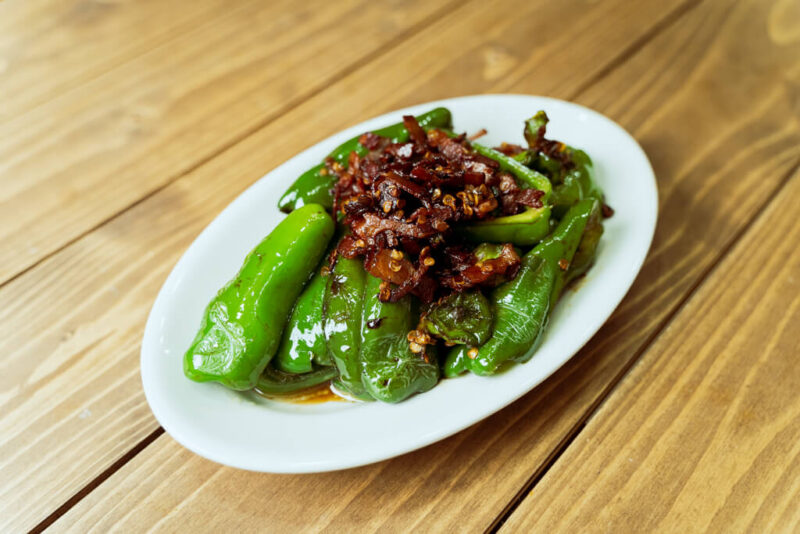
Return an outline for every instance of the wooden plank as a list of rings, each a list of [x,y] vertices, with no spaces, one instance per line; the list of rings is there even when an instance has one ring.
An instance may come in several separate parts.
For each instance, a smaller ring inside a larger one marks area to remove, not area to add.
[[[64,518],[64,525],[115,524],[142,528],[161,520],[161,511],[173,511],[161,524],[167,528],[178,524],[199,527],[212,519],[196,511],[204,503],[225,497],[229,512],[220,517],[236,527],[247,527],[257,508],[272,525],[289,526],[300,514],[298,502],[305,506],[310,527],[404,529],[417,524],[471,528],[485,527],[560,443],[637,350],[755,212],[759,202],[747,196],[747,186],[759,183],[768,191],[797,157],[797,127],[786,127],[786,96],[773,83],[783,76],[786,58],[796,57],[790,49],[785,57],[772,53],[769,41],[761,42],[751,67],[752,78],[741,80],[743,92],[758,84],[755,96],[767,106],[738,118],[725,110],[726,101],[706,120],[717,135],[709,138],[689,121],[705,103],[693,99],[711,86],[727,84],[730,62],[723,53],[741,29],[735,24],[720,35],[715,28],[728,15],[727,5],[711,5],[682,21],[603,84],[626,97],[620,104],[622,110],[646,96],[651,105],[627,120],[635,122],[644,117],[659,117],[657,123],[643,127],[642,139],[656,158],[665,216],[655,254],[629,302],[602,336],[579,358],[536,392],[488,421],[452,439],[393,461],[318,478],[250,475],[214,466],[182,450],[167,438],[160,438]],[[657,98],[641,91],[618,91],[647,73],[677,59],[663,51],[678,53],[693,45],[694,59],[682,65],[675,75],[686,79],[710,58],[720,57],[691,80],[685,94],[679,94],[670,86],[660,86],[661,99],[671,113],[658,113]],[[716,196],[685,195],[702,179],[712,193],[731,189],[729,202],[719,203]],[[731,152],[758,163],[745,174],[729,164]],[[649,309],[640,303],[651,289],[668,297]],[[268,510],[259,509],[254,501],[267,495],[275,505]],[[689,257],[694,261],[678,264],[660,257],[665,253],[675,257]],[[335,500],[314,490],[319,487],[334,488]],[[157,476],[145,482],[142,477],[163,465]],[[674,139],[680,135],[687,139],[676,152]],[[766,132],[778,132],[762,142],[752,143]],[[726,224],[718,229],[707,224],[725,218]],[[741,190],[729,187],[734,179],[743,181]],[[706,250],[704,255],[691,254],[698,246]],[[614,331],[624,331],[620,339],[609,337]],[[739,99],[743,93],[731,92],[728,98]],[[704,159],[690,161],[695,154],[704,154]],[[684,198],[696,200],[693,204],[677,201]],[[197,480],[184,478],[199,471]],[[460,513],[468,505],[471,514]]]
[[[180,0],[126,0],[104,1],[78,0],[7,0],[0,3],[0,116],[0,123],[21,114],[133,58],[201,25],[208,25],[232,10],[229,2],[222,0],[206,0],[193,2],[190,9]]]
[[[355,68],[377,50],[387,46],[440,11],[450,11],[446,2],[403,1],[390,10],[368,0],[349,0],[345,2],[300,2],[281,0],[270,2],[248,1],[182,35],[46,103],[0,124],[0,284],[84,233],[189,170],[335,80],[345,70]]]
[[[505,0],[482,4],[431,26],[408,43],[349,76],[208,163],[0,289],[0,338],[16,349],[0,364],[0,403],[6,416],[0,422],[0,459],[0,480],[7,481],[7,490],[0,495],[14,512],[35,493],[39,508],[11,518],[17,524],[28,524],[101,472],[157,427],[139,389],[137,354],[143,325],[154,295],[179,254],[216,213],[252,181],[305,146],[351,123],[406,103],[409,99],[427,100],[460,90],[474,93],[483,73],[461,86],[465,71],[491,72],[482,82],[485,90],[543,91],[557,89],[568,92],[591,80],[628,45],[660,23],[646,9],[636,17],[622,0],[586,7],[582,2],[540,3]],[[397,489],[421,490],[412,474],[420,471],[397,464]],[[462,456],[448,460],[467,477],[473,449],[466,447]],[[510,58],[501,77],[497,75],[497,43],[500,36]],[[427,501],[416,501],[416,507],[432,505],[441,485],[431,484]],[[600,41],[609,44],[601,60],[588,57]],[[530,56],[530,34],[537,35],[545,43]],[[492,498],[491,506],[503,508],[508,490]],[[565,18],[576,22],[572,27],[553,26],[549,21]],[[591,26],[591,19],[618,20],[616,25]],[[493,518],[487,514],[470,518],[474,527]],[[417,509],[410,506],[394,519],[402,522]],[[510,409],[504,419],[509,425],[517,413]],[[463,43],[471,39],[473,48],[465,51]],[[529,32],[514,30],[521,23]],[[664,4],[654,0],[649,8]]]
[[[719,266],[563,454],[505,524],[503,532],[797,532],[800,528],[800,369],[797,360],[800,349],[800,235],[795,208],[800,200],[800,172]]]
[[[484,530],[558,449],[659,328],[759,210],[800,156],[800,128],[791,118],[793,86],[780,83],[797,70],[797,46],[776,45],[765,31],[770,4],[705,3],[689,13],[578,100],[609,112],[633,130],[651,154],[660,181],[662,215],[653,251],[631,294],[601,333],[554,377],[515,404],[482,423],[443,442],[387,462],[339,473],[292,477],[249,474],[217,466],[183,450],[167,436],[160,437],[69,512],[55,526],[64,528],[107,527],[212,529],[224,525],[245,530],[261,524],[274,525],[275,530],[297,528],[357,531],[429,529]],[[526,87],[547,76],[539,72],[520,82]],[[744,37],[751,52],[740,53]]]

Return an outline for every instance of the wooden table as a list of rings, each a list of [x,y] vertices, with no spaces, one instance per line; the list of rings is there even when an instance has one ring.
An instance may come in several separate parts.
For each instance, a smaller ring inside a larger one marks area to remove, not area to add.
[[[0,3],[0,395],[0,531],[57,530],[318,531],[428,531],[775,532],[800,530],[800,36],[800,3],[796,0],[610,0],[316,1],[8,0]],[[658,178],[661,211],[655,241],[642,272],[621,306],[588,345],[549,380],[493,417],[435,445],[376,465],[322,475],[282,476],[242,472],[211,463],[183,449],[159,428],[145,401],[139,377],[138,355],[144,322],[161,283],[187,246],[224,206],[256,179],[304,148],[345,127],[391,109],[444,97],[495,92],[551,95],[589,105],[624,125],[647,150]]]

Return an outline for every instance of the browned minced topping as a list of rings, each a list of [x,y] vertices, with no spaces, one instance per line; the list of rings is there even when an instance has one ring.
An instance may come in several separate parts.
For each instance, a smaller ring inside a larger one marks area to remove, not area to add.
[[[410,293],[427,302],[450,292],[490,283],[499,274],[514,276],[521,260],[511,246],[496,260],[485,261],[480,265],[468,246],[459,242],[452,232],[454,225],[491,219],[495,216],[517,214],[527,207],[541,207],[543,192],[532,189],[521,189],[511,175],[500,170],[496,162],[473,151],[465,136],[450,137],[444,131],[433,129],[426,133],[412,116],[404,116],[404,123],[410,134],[409,142],[397,143],[370,133],[361,136],[360,142],[369,152],[361,158],[354,152],[350,154],[347,169],[332,160],[326,162],[328,170],[340,178],[334,188],[334,214],[340,210],[350,231],[341,241],[335,252],[349,258],[363,257],[366,271],[385,281],[379,297],[385,301],[395,301]]]

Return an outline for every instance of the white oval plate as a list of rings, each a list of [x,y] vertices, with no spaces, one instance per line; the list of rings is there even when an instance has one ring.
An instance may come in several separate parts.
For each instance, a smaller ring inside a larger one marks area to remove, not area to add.
[[[412,451],[458,432],[510,404],[550,376],[588,341],[621,301],[639,271],[651,243],[657,216],[657,192],[654,174],[645,153],[624,129],[596,112],[575,104],[548,98],[518,95],[479,95],[426,103],[382,115],[336,134],[305,151],[273,170],[240,195],[201,233],[173,269],[155,301],[146,326],[141,353],[141,372],[145,395],[157,419],[172,437],[189,449],[209,459],[238,468],[277,473],[318,472],[360,466]],[[555,310],[541,347],[532,360],[494,377],[465,376],[442,381],[433,389],[399,404],[330,402],[316,405],[299,405],[264,400],[251,393],[236,393],[214,383],[196,384],[183,376],[182,356],[193,338],[206,305],[220,287],[234,276],[245,256],[284,217],[276,207],[277,199],[298,175],[323,159],[336,145],[360,133],[399,121],[403,114],[416,114],[444,105],[453,112],[455,131],[473,133],[485,127],[490,133],[480,141],[491,146],[502,141],[522,143],[523,120],[543,108],[549,116],[548,136],[583,149],[594,159],[599,182],[616,214],[607,220],[596,263],[577,291],[567,291]]]

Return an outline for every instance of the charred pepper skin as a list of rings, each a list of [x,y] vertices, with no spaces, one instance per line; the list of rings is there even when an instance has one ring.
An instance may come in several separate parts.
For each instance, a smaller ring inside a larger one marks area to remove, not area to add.
[[[436,355],[432,353],[432,346],[424,345],[418,354],[410,349],[407,337],[408,332],[413,329],[414,319],[411,299],[408,295],[396,302],[382,302],[379,298],[381,279],[367,275],[361,333],[361,376],[364,387],[373,398],[386,403],[397,403],[414,394],[427,391],[437,384],[440,372]]]
[[[350,259],[339,256],[327,279],[323,303],[323,316],[324,330],[329,354],[338,372],[338,377],[334,382],[334,388],[357,399],[372,400],[362,384],[360,355],[361,351],[361,327],[365,285],[367,275],[360,259]]]
[[[199,331],[184,357],[183,366],[186,377],[198,382],[217,381],[234,390],[252,389],[276,351],[291,308],[320,259],[334,232],[334,222],[321,205],[308,205],[286,217],[247,257],[237,276],[222,288],[208,305]]]
[[[255,388],[256,392],[263,395],[283,395],[307,389],[324,383],[331,380],[336,376],[337,372],[334,367],[321,367],[313,368],[308,372],[300,374],[288,373],[275,368],[271,363],[264,370],[259,378]]]
[[[330,192],[338,179],[334,176],[329,174],[324,162],[308,170],[299,177],[280,198],[278,206],[281,211],[288,213],[308,203],[316,203],[330,209],[332,205],[333,198]],[[450,128],[452,124],[452,115],[448,109],[439,107],[416,117],[419,124],[423,129],[438,128]],[[367,153],[367,149],[360,144],[358,136],[347,141],[332,151],[328,157],[347,168],[350,153],[355,151],[360,157]],[[409,134],[402,122],[372,131],[376,135],[391,139],[393,143],[406,142],[409,138]]]
[[[290,373],[306,373],[311,372],[314,364],[331,366],[332,362],[328,353],[323,324],[322,309],[326,283],[326,278],[317,269],[296,302],[288,323],[284,331],[282,340],[274,361],[275,366],[278,370]]]
[[[466,362],[469,370],[478,375],[490,375],[496,373],[506,363],[512,361],[523,362],[529,360],[538,347],[549,316],[567,280],[567,269],[578,247],[590,216],[598,203],[597,199],[587,199],[579,202],[568,211],[553,233],[523,257],[521,269],[515,279],[495,289],[491,297],[494,310],[493,334],[490,340],[479,348],[474,358],[467,358]]]
[[[475,346],[485,343],[491,335],[491,310],[489,300],[478,290],[452,293],[429,306],[420,320],[420,327],[430,334],[440,338],[445,342]]]

